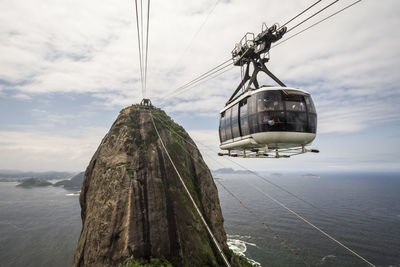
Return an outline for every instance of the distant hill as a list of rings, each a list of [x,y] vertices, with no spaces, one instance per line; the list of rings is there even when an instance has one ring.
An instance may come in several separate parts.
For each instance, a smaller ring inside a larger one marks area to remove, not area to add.
[[[83,181],[84,177],[84,172],[82,172],[71,178],[72,179],[60,181],[54,184],[54,186],[62,186],[66,189],[71,190],[79,190],[82,186]]]
[[[8,171],[0,170],[0,181],[17,181],[24,180],[29,178],[33,178],[45,180],[66,179],[72,177],[72,176],[77,173],[69,172],[58,172],[54,171],[40,172],[28,172],[12,171]]]
[[[17,187],[29,188],[38,187],[44,187],[52,185],[52,183],[48,182],[45,180],[34,178],[24,179],[19,185],[18,183]]]
[[[212,173],[213,175],[226,174],[252,174],[252,172],[245,170],[235,170],[231,168],[219,168],[221,169],[213,170]]]

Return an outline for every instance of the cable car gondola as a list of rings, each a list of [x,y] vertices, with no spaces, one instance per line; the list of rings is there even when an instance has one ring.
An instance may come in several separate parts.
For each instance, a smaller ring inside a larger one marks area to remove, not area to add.
[[[265,65],[269,58],[265,56],[269,51],[272,42],[279,40],[286,31],[285,27],[279,28],[275,25],[269,28],[263,24],[262,32],[255,39],[253,34],[246,34],[232,52],[234,65],[242,67],[246,66],[244,78],[224,107],[220,112],[220,124],[219,128],[220,146],[221,150],[229,150],[225,153],[218,153],[222,155],[248,157],[287,157],[308,152],[319,152],[314,149],[305,149],[316,138],[317,122],[317,113],[311,95],[306,91],[296,88],[288,87],[269,71]],[[258,86],[257,75],[260,71],[265,73],[280,85],[278,86]],[[249,81],[247,87],[240,95],[236,96],[242,87]],[[249,73],[250,64],[254,67],[251,77]]]

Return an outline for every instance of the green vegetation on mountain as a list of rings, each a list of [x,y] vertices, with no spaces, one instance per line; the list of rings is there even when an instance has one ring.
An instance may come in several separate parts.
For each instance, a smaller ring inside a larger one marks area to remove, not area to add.
[[[52,185],[52,183],[46,181],[41,179],[31,178],[23,180],[19,185],[18,183],[17,187],[27,188],[40,187],[44,187]]]
[[[86,170],[80,197],[82,224],[82,229],[74,259],[73,266],[143,266],[223,266],[224,262],[183,186],[162,145],[164,144],[191,195],[219,244],[233,266],[251,266],[247,261],[235,255],[228,247],[217,189],[210,171],[193,141],[185,130],[159,109],[148,109],[135,105],[122,110],[93,156]],[[146,261],[137,259],[151,259]]]

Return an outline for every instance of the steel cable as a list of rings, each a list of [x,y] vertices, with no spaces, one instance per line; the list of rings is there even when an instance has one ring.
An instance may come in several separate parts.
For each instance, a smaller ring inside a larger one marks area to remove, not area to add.
[[[215,179],[223,188],[227,192],[236,200],[240,203],[240,205],[246,209],[250,214],[252,216],[260,223],[279,241],[281,245],[291,252],[296,258],[307,266],[311,266],[305,259],[299,256],[295,249],[288,245],[286,241],[280,237],[280,235],[275,231],[266,223],[262,220],[260,216],[259,216],[249,208],[235,195],[228,189],[219,181]],[[183,139],[183,141],[197,149],[198,149],[195,144],[190,142],[185,138],[179,134],[175,131],[161,119],[151,115],[152,119],[156,119],[164,125],[166,130],[170,132]],[[194,159],[193,155],[188,152],[181,144],[179,144],[183,151],[190,157],[194,160],[198,162],[198,159]],[[204,171],[209,172],[209,169],[200,164]],[[223,167],[223,165],[217,161],[213,159],[218,164]]]
[[[340,0],[335,0],[335,1],[321,9],[312,15],[305,19],[288,30],[287,30],[286,34],[287,33],[291,31],[304,23],[313,17],[330,7],[338,2]]]
[[[176,95],[184,91],[191,89],[197,86],[191,86],[200,82],[205,79],[209,77],[213,74],[224,69],[224,68],[214,71],[221,66],[222,66],[233,59],[229,59],[215,67],[199,76],[185,84],[177,88],[173,91],[163,96],[163,98],[170,98],[171,95]],[[308,30],[313,27],[334,16],[349,8],[358,3],[362,1],[359,0],[323,19],[301,31],[278,43],[272,46],[271,49]],[[287,31],[286,33],[296,28],[304,23],[313,17],[330,7],[334,4],[340,0],[336,0],[318,11],[304,20],[299,23]],[[318,1],[306,9],[284,24],[281,28],[292,21],[296,18],[303,14],[321,1]],[[232,63],[224,67],[232,65]],[[214,72],[211,74],[209,73]]]
[[[315,23],[295,34],[294,34],[278,43],[272,46],[271,49],[287,41],[304,32],[316,26],[321,23],[338,14],[349,8],[362,1],[363,0],[359,0],[345,7],[334,13]]]
[[[141,78],[142,94],[144,97],[144,90],[143,75],[142,58],[141,40],[140,39],[139,21],[138,8],[137,4],[137,0],[135,0],[136,17],[137,31],[138,42],[139,54],[139,58],[140,70]]]
[[[201,212],[192,196],[185,183],[179,172],[176,167],[158,131],[154,121],[152,113],[150,113],[151,119],[152,119],[152,123],[159,139],[162,146],[166,154],[181,182],[193,205],[207,230],[219,252],[224,261],[225,265],[229,267],[231,266],[228,261],[224,253],[220,247],[214,235],[208,225]]]
[[[309,10],[323,0],[319,0],[307,8],[291,19],[282,25],[280,28],[282,28],[297,18]]]
[[[144,86],[145,92],[143,97],[147,96],[146,95],[147,85],[147,76],[148,58],[148,47],[149,29],[150,11],[150,0],[148,0],[147,13],[147,25],[146,23],[147,28],[146,35],[146,45],[145,62],[144,79]]]
[[[288,211],[307,224],[313,228],[317,230],[322,234],[330,239],[348,251],[369,265],[374,267],[376,266],[356,252],[345,245],[320,228],[309,221],[305,218],[294,211],[278,200],[266,193],[262,191],[258,188],[250,184],[247,184],[280,206]],[[303,200],[294,194],[286,190],[279,186],[278,187],[279,189],[283,190],[293,196],[319,210],[321,210],[305,200]],[[249,171],[259,177],[259,175],[243,166],[233,161],[228,158],[226,158],[235,164],[239,166],[245,170]],[[175,134],[182,138],[182,140],[193,146],[197,147],[196,145],[189,142],[184,138],[177,133]],[[197,143],[198,143],[207,148],[209,147],[197,141]],[[271,182],[271,184],[277,186],[277,185]]]

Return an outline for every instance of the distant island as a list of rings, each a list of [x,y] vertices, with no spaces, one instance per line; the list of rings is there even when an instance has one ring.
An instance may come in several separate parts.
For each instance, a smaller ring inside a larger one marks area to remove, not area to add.
[[[63,187],[64,189],[71,190],[80,190],[81,187],[83,182],[84,176],[84,172],[82,172],[69,179],[63,180],[58,182],[54,184],[42,178],[35,178],[19,179],[15,181],[21,182],[16,186],[19,187],[25,188],[44,187],[48,186]]]
[[[40,172],[32,172],[12,171],[0,170],[0,182],[20,182],[20,181],[32,178],[44,180],[53,180],[66,179],[71,177],[75,175],[77,173],[69,172],[58,172],[54,171]]]
[[[23,180],[19,185],[18,183],[17,187],[27,188],[40,187],[46,187],[51,185],[53,184],[45,180],[41,179],[33,178]]]
[[[243,170],[235,170],[231,168],[219,168],[221,169],[213,170],[212,169],[212,173],[213,175],[228,174],[252,174],[252,172],[251,171]]]
[[[68,180],[63,180],[58,182],[53,185],[57,187],[61,186],[65,189],[70,190],[79,190],[81,189],[84,177],[85,172],[81,172],[70,179]]]

